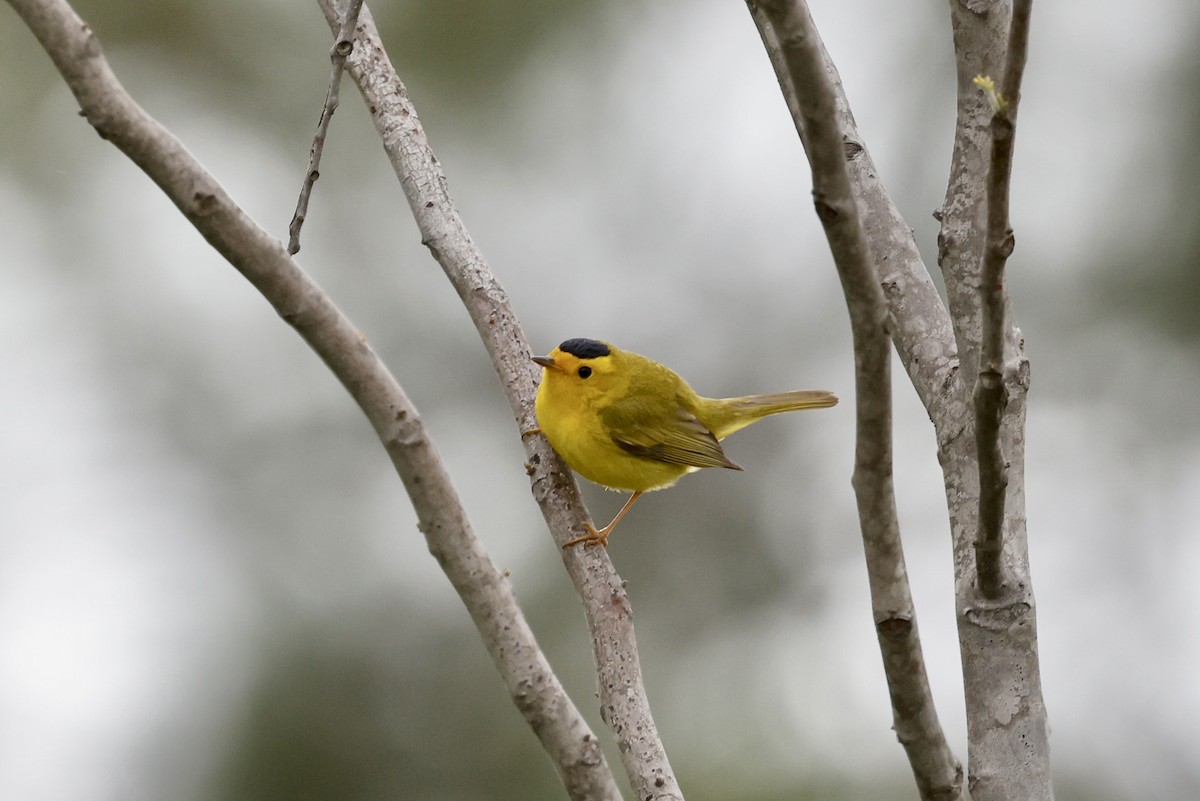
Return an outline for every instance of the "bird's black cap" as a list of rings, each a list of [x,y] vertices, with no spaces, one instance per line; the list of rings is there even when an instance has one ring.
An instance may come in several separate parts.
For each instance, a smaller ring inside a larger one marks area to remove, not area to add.
[[[559,349],[582,359],[591,359],[610,355],[611,351],[608,345],[600,341],[584,338],[575,338],[564,341],[559,345]]]

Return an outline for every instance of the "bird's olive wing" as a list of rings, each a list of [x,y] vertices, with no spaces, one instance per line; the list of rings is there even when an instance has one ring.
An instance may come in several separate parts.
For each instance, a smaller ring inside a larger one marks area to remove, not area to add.
[[[601,420],[615,443],[623,450],[637,457],[698,468],[721,467],[741,470],[739,466],[726,457],[716,438],[696,416],[681,406],[675,406],[664,412],[654,413],[643,405],[632,403],[618,403],[601,412]]]

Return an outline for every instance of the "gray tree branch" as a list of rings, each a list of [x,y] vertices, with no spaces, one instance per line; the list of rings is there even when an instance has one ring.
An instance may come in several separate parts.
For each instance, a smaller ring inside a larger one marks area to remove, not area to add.
[[[977,74],[994,75],[1005,62],[1009,16],[1008,4],[997,0],[951,0],[959,89],[955,145],[945,203],[936,215],[941,222],[938,259],[946,279],[949,316],[937,297],[903,220],[887,200],[856,129],[827,54],[822,54],[835,88],[851,179],[887,300],[894,343],[934,424],[943,471],[955,555],[956,599],[969,729],[969,785],[974,798],[1051,798],[1047,732],[1038,665],[1035,610],[1029,577],[1023,482],[1024,404],[1029,374],[1019,330],[1008,320],[1002,328],[1005,339],[1003,382],[1009,401],[1002,409],[999,447],[1010,479],[1003,508],[1005,535],[1000,553],[1009,594],[991,601],[977,590],[975,544],[979,535],[980,479],[971,383],[962,378],[979,375],[982,319],[980,298],[981,256],[988,238],[985,182],[991,150],[991,110],[984,95],[972,83]],[[778,49],[779,37],[754,14],[805,147],[810,136],[798,112],[798,99]]]
[[[134,102],[119,83],[102,54],[98,38],[64,0],[8,0],[54,62],[93,128],[139,166],[164,192],[212,246],[248,279],[328,366],[358,404],[377,433],[409,495],[429,547],[463,600],[515,703],[546,748],[574,800],[611,801],[621,798],[593,734],[570,700],[538,646],[506,579],[496,568],[472,530],[439,457],[409,399],[358,330],[286,253],[282,244],[254,223],[178,141]]]
[[[1003,271],[1015,244],[1009,218],[1009,197],[1021,79],[1025,65],[1031,7],[1029,0],[1017,0],[1012,17],[1008,51],[1001,90],[997,91],[991,78],[982,77],[975,79],[988,96],[994,111],[990,125],[992,142],[986,189],[987,225],[981,272],[981,319],[980,368],[974,392],[976,445],[978,454],[980,487],[979,516],[980,531],[976,543],[977,582],[981,593],[990,600],[999,599],[1004,587],[1002,552],[1008,473],[1000,443],[1002,422],[1009,395],[1004,382],[1007,296]]]
[[[1003,454],[1002,470],[1008,472],[1001,509],[1004,537],[995,553],[1000,564],[984,570],[992,579],[977,574],[977,548],[984,526],[979,513],[995,514],[981,498],[981,483],[993,484],[980,460],[988,458],[995,473],[995,453],[979,452],[974,412],[965,418],[962,429],[976,436],[939,437],[939,459],[943,465],[955,558],[957,616],[968,725],[968,786],[975,801],[1019,798],[1040,801],[1053,798],[1047,722],[1040,681],[1035,604],[1029,572],[1024,483],[1025,404],[1030,370],[1021,335],[1002,299],[1000,313],[991,312],[1002,333],[1002,374],[1004,404],[994,404],[992,414],[999,413],[997,451]],[[955,141],[939,239],[939,261],[944,275],[964,375],[980,375],[985,310],[980,290],[985,283],[983,263],[989,244],[988,175],[992,152],[992,106],[973,81],[978,75],[993,76],[1005,68],[1012,15],[1006,0],[951,0],[950,7],[958,80],[958,111]],[[1003,575],[1002,592],[991,598],[980,584]],[[1006,208],[998,232],[1003,240],[1008,228]],[[973,398],[966,397],[962,406],[973,408]]]
[[[941,223],[938,240],[938,262],[945,280],[949,310],[956,336],[963,380],[958,400],[965,406],[969,404],[974,377],[978,375],[980,319],[979,295],[980,263],[986,232],[986,210],[978,201],[984,194],[991,145],[990,124],[992,113],[986,97],[973,83],[978,75],[996,75],[1003,67],[1010,14],[1007,0],[950,0],[951,18],[956,60],[957,101],[956,126],[947,191],[941,208],[935,215]]]
[[[340,86],[346,59],[353,47],[353,35],[363,0],[351,0],[341,23],[335,42],[330,51],[331,75],[326,97],[311,147],[309,162],[298,198],[297,206],[289,227],[288,253],[294,255],[300,251],[300,233],[305,220],[312,191],[319,176],[320,163],[331,120],[339,104]]]
[[[874,258],[876,273],[887,300],[891,338],[914,387],[939,432],[951,430],[954,411],[950,404],[958,399],[959,372],[957,352],[951,319],[918,249],[913,234],[884,187],[867,146],[858,128],[837,70],[817,31],[812,31],[822,57],[823,68],[834,91],[836,113],[842,132],[847,166],[860,219]],[[798,99],[781,52],[777,38],[764,13],[750,2],[751,12],[779,82],[785,100],[807,155],[808,145]]]
[[[450,196],[445,175],[434,154],[407,93],[383,47],[368,9],[364,6],[359,19],[355,49],[348,60],[348,71],[359,87],[425,243],[460,296],[492,360],[516,420],[518,432],[534,428],[533,402],[536,390],[536,371],[531,361],[532,352],[505,291],[470,236]],[[592,635],[602,717],[614,735],[630,782],[638,798],[683,799],[653,719],[643,683],[629,598],[605,548],[560,549],[566,569],[584,602],[584,610]],[[572,473],[541,437],[526,437],[525,441],[533,493],[559,546],[582,530],[587,516]],[[336,30],[345,3],[319,0],[331,29]]]
[[[846,162],[865,151],[848,149],[840,123],[848,114],[848,107],[839,99],[825,53],[805,3],[786,0],[759,2],[748,2],[790,104],[812,168],[814,201],[828,240],[847,301],[855,356],[857,435],[853,481],[866,557],[874,618],[891,698],[895,730],[907,753],[922,799],[962,799],[962,769],[946,742],[934,708],[920,644],[899,531],[892,477],[892,440],[890,368],[891,342],[889,305],[879,281]]]

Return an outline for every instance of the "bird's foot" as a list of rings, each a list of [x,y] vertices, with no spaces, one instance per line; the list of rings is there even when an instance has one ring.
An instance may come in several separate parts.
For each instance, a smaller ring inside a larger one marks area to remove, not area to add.
[[[564,549],[577,545],[585,545],[598,544],[607,548],[607,540],[612,528],[611,524],[603,529],[597,530],[590,523],[585,521],[585,529],[586,533],[570,540],[563,544]]]

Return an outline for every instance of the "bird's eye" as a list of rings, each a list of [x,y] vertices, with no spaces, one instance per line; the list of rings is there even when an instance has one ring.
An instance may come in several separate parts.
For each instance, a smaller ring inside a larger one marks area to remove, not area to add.
[[[585,379],[591,376],[593,371],[591,367],[585,365],[578,368],[577,373],[579,377]]]

